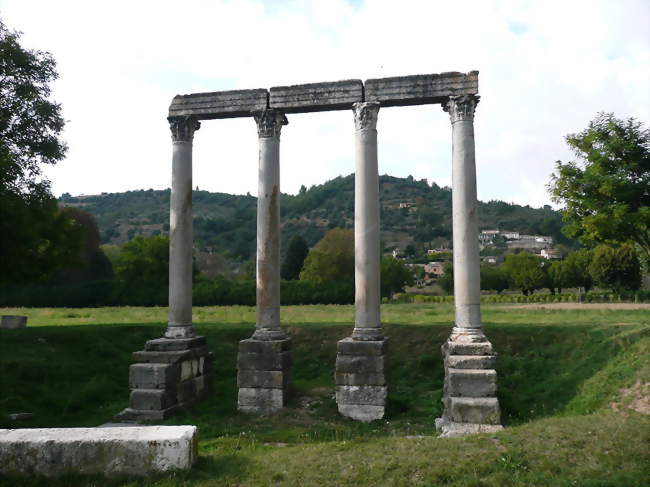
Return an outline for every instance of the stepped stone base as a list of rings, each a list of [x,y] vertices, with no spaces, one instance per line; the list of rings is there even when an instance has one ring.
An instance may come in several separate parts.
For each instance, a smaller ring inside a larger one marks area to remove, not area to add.
[[[365,341],[355,340],[350,337],[338,342],[335,377],[336,389],[336,397],[339,413],[354,420],[367,422],[384,418],[388,390],[385,370],[387,347],[387,339],[376,341]]]
[[[276,340],[260,340],[252,338],[240,341],[237,366],[238,372],[237,378],[239,390],[238,395],[238,409],[243,412],[258,414],[270,414],[281,410],[286,404],[290,389],[292,361],[291,340],[287,338]]]
[[[134,352],[133,356],[139,362],[130,366],[129,379],[131,389],[129,407],[117,415],[116,419],[122,421],[157,420],[165,419],[204,396],[209,389],[212,366],[212,353],[208,351],[205,337],[173,339],[163,338],[146,341],[145,350]]]
[[[444,406],[443,415],[436,420],[436,427],[443,437],[461,436],[483,432],[495,432],[503,428],[500,424],[500,408],[496,393],[497,389],[496,356],[491,344],[481,332],[475,332],[454,328],[450,338],[442,347],[445,370],[445,377],[442,402]]]

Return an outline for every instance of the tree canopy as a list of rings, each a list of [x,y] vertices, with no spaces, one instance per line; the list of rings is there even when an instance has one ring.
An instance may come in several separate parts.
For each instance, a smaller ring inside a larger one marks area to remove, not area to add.
[[[309,248],[306,241],[299,235],[294,235],[289,242],[281,268],[281,275],[283,279],[290,280],[298,279],[305,260],[309,252]]]
[[[70,249],[74,243],[71,239],[81,238],[79,233],[69,231],[75,224],[69,216],[59,213],[56,202],[51,195],[49,183],[41,174],[41,164],[55,164],[64,157],[66,146],[59,138],[64,125],[60,105],[50,101],[50,83],[57,78],[54,60],[50,54],[40,51],[21,48],[19,41],[20,33],[9,30],[0,20],[0,236],[0,281],[13,282],[40,279],[52,274],[57,268],[66,265],[75,254]]]
[[[348,229],[334,228],[328,232],[316,245],[309,253],[304,262],[303,270],[300,274],[300,279],[316,282],[337,281],[354,280],[354,235],[352,230]]]
[[[565,138],[578,160],[568,162],[556,161],[557,172],[552,177],[549,187],[554,201],[564,205],[563,218],[567,224],[564,231],[571,237],[576,237],[587,244],[624,242],[630,240],[638,244],[647,257],[650,252],[650,131],[635,119],[620,120],[610,113],[600,113],[589,124],[588,128],[577,134],[570,134]]]

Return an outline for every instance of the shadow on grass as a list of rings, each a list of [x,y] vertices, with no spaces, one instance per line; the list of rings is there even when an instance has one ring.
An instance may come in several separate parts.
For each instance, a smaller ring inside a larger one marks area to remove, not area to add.
[[[309,323],[287,327],[294,349],[294,393],[287,412],[272,418],[259,419],[237,413],[236,356],[239,341],[250,336],[252,326],[214,323],[197,325],[198,333],[206,336],[215,358],[214,392],[211,397],[171,420],[168,424],[197,423],[204,439],[255,431],[262,441],[278,441],[283,435],[296,441],[338,438],[351,435],[432,432],[433,420],[441,414],[442,383],[444,374],[440,349],[452,326],[434,326],[387,324],[384,331],[389,338],[388,374],[390,383],[387,421],[382,425],[364,425],[339,417],[336,409],[333,380],[337,341],[351,334],[352,326]],[[120,324],[43,327],[21,330],[2,330],[0,336],[0,379],[0,419],[12,412],[34,412],[34,418],[20,427],[92,426],[107,422],[128,403],[128,367],[132,362],[131,352],[142,349],[146,340],[160,336],[161,325]],[[499,395],[505,424],[517,424],[563,411],[575,398],[581,386],[645,333],[647,327],[635,332],[628,327],[585,325],[560,326],[554,325],[528,326],[486,323],[486,332],[498,352]],[[0,420],[0,427],[17,427],[5,419]]]

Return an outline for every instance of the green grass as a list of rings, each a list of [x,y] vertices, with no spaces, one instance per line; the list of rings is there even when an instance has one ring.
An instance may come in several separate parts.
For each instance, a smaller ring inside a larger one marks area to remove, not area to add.
[[[340,417],[335,410],[333,374],[337,340],[351,334],[352,306],[304,306],[283,308],[283,321],[294,342],[294,394],[286,412],[269,418],[250,417],[236,412],[236,358],[238,341],[251,335],[254,324],[254,307],[196,308],[193,315],[199,333],[206,335],[215,357],[214,395],[166,424],[196,424],[201,432],[200,460],[191,472],[144,479],[67,478],[58,481],[31,479],[25,485],[127,485],[131,486],[222,485],[412,485],[495,486],[543,485],[640,486],[648,478],[650,427],[649,417],[623,407],[615,414],[609,404],[626,402],[619,391],[650,380],[650,324],[647,310],[548,310],[510,309],[499,305],[482,307],[486,332],[498,352],[499,395],[506,431],[462,439],[435,439],[433,421],[440,414],[443,374],[440,347],[450,331],[454,309],[448,304],[396,304],[382,306],[386,335],[390,337],[389,366],[391,383],[387,419],[364,425]],[[128,369],[132,352],[141,348],[146,340],[161,335],[166,317],[165,308],[104,308],[96,309],[3,309],[0,314],[28,314],[29,329],[0,331],[0,418],[11,412],[33,412],[35,416],[21,427],[94,426],[107,421],[128,404]],[[0,479],[0,487],[18,485],[16,479]],[[3,418],[0,427],[16,427]]]

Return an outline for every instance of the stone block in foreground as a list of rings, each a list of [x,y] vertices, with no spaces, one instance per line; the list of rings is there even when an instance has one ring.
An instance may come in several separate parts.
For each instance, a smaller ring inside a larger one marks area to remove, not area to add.
[[[237,363],[238,401],[238,409],[243,412],[258,414],[272,414],[282,409],[286,404],[290,389],[292,364],[291,339],[271,340],[260,340],[251,338],[240,341]]]
[[[129,374],[130,392],[129,406],[115,417],[120,421],[162,420],[171,416],[184,407],[198,400],[205,395],[209,388],[212,368],[212,355],[207,349],[205,337],[193,337],[176,339],[162,338],[148,341],[143,351],[134,352],[133,356],[138,362],[130,366]]]
[[[27,316],[11,315],[3,315],[0,320],[0,328],[10,329],[27,328]]]
[[[484,432],[494,432],[502,429],[500,422],[500,407],[496,394],[497,388],[496,357],[491,344],[483,334],[474,334],[452,333],[452,335],[442,348],[445,371],[445,379],[442,399],[444,407],[442,417],[436,420],[436,427],[443,437],[455,437]]]
[[[387,339],[372,341],[355,340],[349,337],[338,341],[335,378],[336,388],[336,397],[339,413],[345,416],[358,421],[367,422],[384,418],[388,392],[385,370],[387,347]]]
[[[69,474],[141,475],[178,469],[189,470],[198,456],[198,434],[196,426],[140,426],[135,427],[77,428],[16,429],[0,430],[0,473],[4,475],[39,475],[51,477]]]

